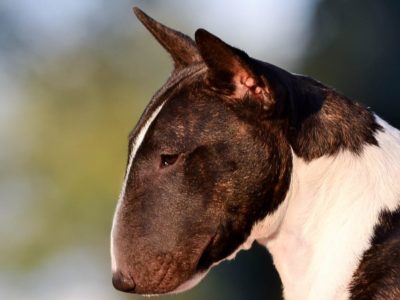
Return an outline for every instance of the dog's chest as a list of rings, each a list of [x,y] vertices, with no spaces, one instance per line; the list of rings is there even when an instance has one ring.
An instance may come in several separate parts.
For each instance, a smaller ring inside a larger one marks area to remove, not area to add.
[[[380,146],[366,146],[362,154],[358,155],[344,151],[333,157],[323,157],[307,163],[295,156],[294,163],[294,170],[290,193],[287,198],[287,208],[286,215],[278,234],[265,243],[272,254],[283,283],[285,299],[358,299],[352,295],[366,288],[366,282],[374,282],[375,278],[385,274],[379,264],[379,260],[385,260],[383,267],[387,269],[393,268],[399,270],[400,256],[399,212],[395,210],[400,206],[400,185],[395,182],[400,176],[400,141],[398,131],[382,121],[379,121],[385,129],[376,136]],[[376,290],[381,289],[384,279],[381,283],[374,283]],[[382,211],[387,211],[386,218],[382,219]],[[399,282],[395,283],[392,288],[398,288]],[[379,232],[382,238],[375,238]]]

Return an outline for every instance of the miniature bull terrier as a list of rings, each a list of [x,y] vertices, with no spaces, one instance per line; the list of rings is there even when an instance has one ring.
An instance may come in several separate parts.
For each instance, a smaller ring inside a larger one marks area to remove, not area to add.
[[[114,287],[122,291],[150,295],[181,292],[195,286],[212,267],[224,260],[233,258],[239,250],[249,248],[255,240],[269,250],[282,281],[284,297],[289,300],[400,299],[400,133],[370,110],[317,81],[308,77],[293,74],[273,65],[250,57],[244,52],[227,44],[204,29],[196,30],[195,40],[155,21],[136,7],[135,15],[170,54],[174,62],[174,70],[164,86],[154,95],[129,138],[129,154],[124,181],[115,212],[111,235],[111,255]]]

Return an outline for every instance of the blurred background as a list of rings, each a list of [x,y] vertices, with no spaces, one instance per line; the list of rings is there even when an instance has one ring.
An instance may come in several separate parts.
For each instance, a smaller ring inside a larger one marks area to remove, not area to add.
[[[164,82],[172,69],[169,57],[132,15],[131,6],[137,5],[158,20],[191,35],[200,27],[204,27],[234,45],[246,50],[251,55],[297,73],[305,73],[372,107],[378,114],[396,126],[400,127],[400,81],[399,77],[400,29],[400,1],[396,0],[267,0],[216,0],[212,1],[180,0],[113,1],[94,0],[0,0],[0,299],[16,300],[80,300],[137,299],[141,297],[116,292],[111,285],[109,250],[109,236],[112,218],[124,171],[127,153],[127,135],[136,122],[151,96]],[[203,282],[191,291],[168,299],[281,299],[280,281],[265,250],[256,245],[251,251],[240,253],[234,262],[225,263],[213,270]]]

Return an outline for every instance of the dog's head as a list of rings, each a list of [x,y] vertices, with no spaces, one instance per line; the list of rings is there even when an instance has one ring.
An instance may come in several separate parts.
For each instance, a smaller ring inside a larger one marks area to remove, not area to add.
[[[253,59],[243,52],[226,44],[216,37],[202,29],[197,31],[195,41],[184,35],[160,24],[136,8],[135,13],[140,20],[171,55],[175,63],[175,69],[168,81],[154,96],[129,138],[129,156],[124,183],[114,218],[111,244],[113,271],[113,284],[120,290],[146,294],[157,294],[185,290],[198,282],[210,267],[234,253],[248,238],[254,225],[277,208],[284,198],[289,186],[291,169],[291,151],[285,135],[291,122],[285,116],[289,108],[291,75],[276,67]]]

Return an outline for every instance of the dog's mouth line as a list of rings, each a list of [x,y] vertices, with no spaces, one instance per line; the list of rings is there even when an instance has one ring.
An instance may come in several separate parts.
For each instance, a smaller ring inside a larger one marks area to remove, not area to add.
[[[168,273],[170,272],[171,268],[167,268],[162,276],[159,281],[157,285],[157,286],[159,290],[161,286],[162,287],[164,281],[167,276]]]
[[[211,268],[211,266],[205,268],[200,266],[205,256],[210,251],[208,251],[211,246],[215,241],[219,231],[217,229],[214,234],[209,237],[208,241],[204,246],[194,265],[195,265],[194,272],[192,275],[169,292],[166,294],[173,294],[177,293],[182,292],[193,287],[194,286],[203,279]]]
[[[200,268],[203,257],[207,254],[210,247],[214,242],[218,234],[218,229],[214,234],[209,237],[207,241],[201,249],[200,254],[194,262],[193,266],[193,274],[187,278],[184,282],[180,283],[170,291],[165,291],[163,286],[166,279],[170,276],[166,276],[171,272],[171,266],[168,267],[163,273],[161,277],[156,285],[158,292],[154,293],[146,294],[141,295],[152,296],[164,294],[176,293],[180,288],[180,287],[193,280],[198,276],[201,275],[201,279],[205,276],[200,274],[207,273],[207,268]]]
[[[219,230],[215,230],[217,231],[211,236],[210,237],[208,241],[205,245],[195,264],[196,265],[195,270],[195,272],[201,271],[205,271],[210,267],[206,267],[202,266],[202,264],[206,256],[210,251],[209,251],[211,247],[214,243],[218,234]]]

